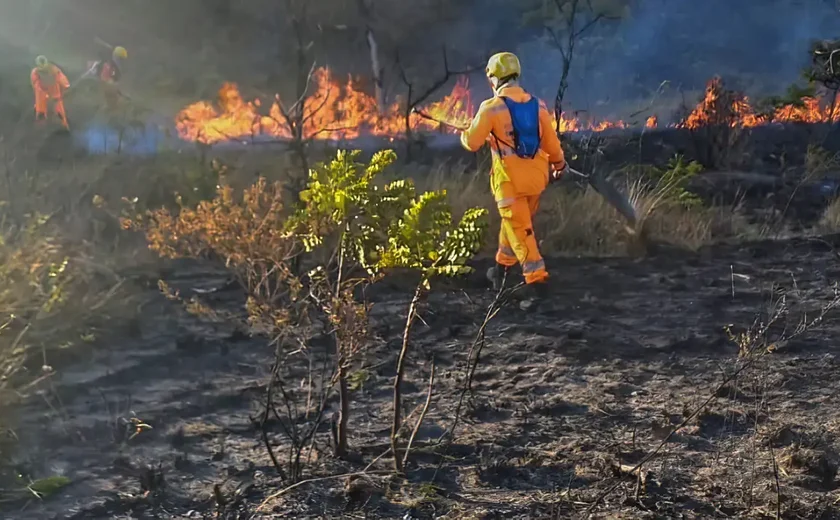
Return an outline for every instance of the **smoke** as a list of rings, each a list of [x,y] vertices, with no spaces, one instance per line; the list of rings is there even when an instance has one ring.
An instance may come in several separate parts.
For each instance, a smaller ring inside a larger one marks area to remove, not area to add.
[[[741,89],[754,96],[778,93],[800,78],[802,69],[809,63],[808,50],[812,40],[836,37],[840,11],[833,0],[767,0],[759,2],[724,0],[638,0],[629,12],[629,16],[619,22],[606,22],[589,32],[576,49],[566,99],[571,107],[606,114],[618,112],[627,105],[650,97],[663,81],[669,81],[673,92],[700,90],[713,75],[721,75],[729,86]],[[562,56],[535,32],[518,46],[525,70],[525,84],[542,97],[553,100],[562,68]]]

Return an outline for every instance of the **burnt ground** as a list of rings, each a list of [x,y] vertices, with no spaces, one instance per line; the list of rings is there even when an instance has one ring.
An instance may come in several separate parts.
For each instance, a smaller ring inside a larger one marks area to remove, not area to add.
[[[277,499],[262,517],[253,513],[266,496],[285,487],[272,466],[252,419],[258,415],[273,352],[263,340],[243,336],[223,322],[200,321],[150,288],[141,321],[117,325],[88,352],[62,362],[53,359],[56,375],[18,409],[16,468],[31,478],[65,474],[73,483],[47,499],[2,504],[3,519],[210,518],[215,514],[214,484],[229,504],[221,518],[516,518],[575,518],[602,492],[623,481],[595,510],[602,518],[691,518],[774,517],[779,495],[782,518],[840,518],[837,471],[840,464],[840,382],[837,314],[828,314],[822,327],[783,343],[730,384],[718,390],[724,375],[735,367],[738,350],[723,329],[728,323],[743,329],[783,293],[790,308],[789,330],[806,310],[810,317],[834,297],[832,285],[840,275],[840,261],[829,245],[840,243],[838,236],[825,239],[715,246],[697,253],[663,252],[644,259],[552,259],[552,300],[535,313],[509,308],[490,324],[474,390],[453,444],[447,450],[434,444],[451,422],[462,383],[465,355],[493,295],[471,281],[433,293],[417,327],[406,389],[410,409],[424,400],[431,355],[438,364],[434,403],[419,436],[407,482],[374,475],[349,482],[344,478],[305,484]],[[374,297],[373,323],[378,338],[366,353],[352,409],[351,462],[330,458],[327,427],[319,437],[307,477],[360,471],[385,450],[391,405],[391,383],[408,293],[384,286]],[[228,287],[206,295],[206,289],[224,287],[225,274],[184,264],[167,278],[186,295],[197,290],[205,298],[238,310],[242,295]],[[714,391],[718,396],[703,413],[677,432],[637,479],[625,472]],[[122,420],[133,414],[153,427],[130,440]],[[284,438],[275,424],[273,439],[282,458]],[[389,470],[390,462],[384,457],[371,470]],[[773,460],[777,465],[780,494],[776,492]],[[155,491],[143,497],[143,484]]]

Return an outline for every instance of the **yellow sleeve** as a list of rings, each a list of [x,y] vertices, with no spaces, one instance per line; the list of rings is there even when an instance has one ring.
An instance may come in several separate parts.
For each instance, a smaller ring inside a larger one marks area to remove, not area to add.
[[[484,144],[491,133],[492,129],[492,123],[490,115],[490,106],[488,101],[485,101],[480,107],[469,128],[462,132],[461,137],[461,143],[464,148],[469,151],[474,152],[478,151]]]

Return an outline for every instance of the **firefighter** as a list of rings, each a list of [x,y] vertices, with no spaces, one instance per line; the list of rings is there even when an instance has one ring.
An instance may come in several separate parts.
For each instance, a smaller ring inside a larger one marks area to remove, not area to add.
[[[114,50],[104,52],[97,61],[89,63],[89,74],[94,76],[99,79],[102,86],[104,96],[108,110],[114,110],[117,106],[121,94],[117,85],[122,76],[121,62],[129,57],[127,51],[124,47],[118,46],[112,49]]]
[[[495,96],[483,102],[469,128],[461,134],[461,144],[469,151],[477,151],[487,142],[490,146],[492,158],[490,175],[491,188],[502,220],[495,266],[488,271],[488,278],[496,291],[501,290],[507,270],[519,263],[522,269],[528,294],[522,304],[522,308],[527,308],[544,296],[549,276],[539,250],[533,227],[533,218],[538,208],[540,196],[549,183],[560,179],[568,170],[559,138],[552,128],[552,119],[544,103],[524,90],[519,84],[521,69],[519,59],[512,53],[504,52],[491,56],[486,68],[486,74]]]
[[[31,82],[35,97],[35,113],[36,121],[48,119],[48,107],[50,100],[54,105],[54,110],[61,120],[64,127],[69,129],[68,122],[63,101],[63,92],[71,86],[66,76],[60,68],[51,62],[44,56],[37,56],[36,61],[36,66],[31,73]]]

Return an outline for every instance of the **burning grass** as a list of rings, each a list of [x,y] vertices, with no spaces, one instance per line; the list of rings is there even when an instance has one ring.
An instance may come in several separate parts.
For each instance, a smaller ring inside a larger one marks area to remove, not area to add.
[[[351,77],[342,84],[327,67],[314,69],[308,95],[303,103],[304,116],[303,135],[304,139],[333,140],[351,140],[364,135],[395,138],[405,134],[406,120],[402,101],[398,100],[386,107],[378,107],[375,98],[363,90],[358,82]],[[181,139],[210,144],[252,138],[292,140],[293,133],[283,114],[287,106],[277,94],[267,106],[259,97],[247,102],[237,84],[226,83],[221,87],[216,102],[200,101],[186,107],[176,116],[176,127]],[[460,126],[467,126],[476,112],[467,76],[462,76],[449,93],[438,101],[426,105],[422,111],[436,119]],[[574,117],[564,117],[560,124],[561,133],[586,130],[601,131],[610,128],[623,128],[627,126],[623,121],[588,122]],[[408,123],[414,131],[433,133],[453,133],[452,129],[424,118],[417,114],[410,114]]]
[[[395,138],[405,135],[406,123],[417,133],[454,133],[451,129],[412,113],[407,119],[400,99],[388,106],[379,108],[375,98],[364,90],[359,82],[350,77],[343,83],[326,66],[313,70],[307,96],[293,106],[285,105],[278,94],[270,98],[263,96],[248,101],[237,84],[225,82],[220,89],[216,101],[199,101],[184,108],[176,117],[176,128],[181,139],[209,144],[247,139],[266,139],[289,140],[295,135],[285,116],[293,109],[303,111],[302,139],[350,141],[364,135]],[[708,83],[702,97],[684,119],[663,126],[696,130],[705,127],[749,128],[767,124],[788,122],[819,123],[840,121],[840,111],[836,102],[804,94],[794,102],[781,102],[764,109],[756,108],[744,93],[725,89],[722,78],[714,77]],[[444,98],[423,107],[423,112],[439,120],[450,122],[458,126],[465,126],[475,114],[475,105],[467,76],[462,76]],[[571,112],[562,116],[559,126],[560,133],[629,128],[630,124],[622,120],[589,120],[578,117]],[[654,114],[647,117],[643,124],[646,129],[662,127],[659,115]]]

